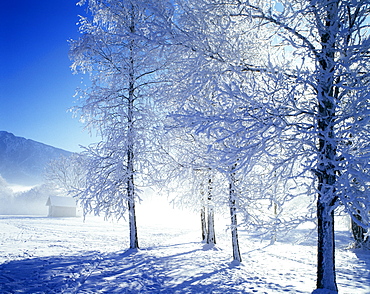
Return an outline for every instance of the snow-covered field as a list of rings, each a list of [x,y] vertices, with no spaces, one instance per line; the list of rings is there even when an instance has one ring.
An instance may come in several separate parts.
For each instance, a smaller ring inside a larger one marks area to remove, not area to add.
[[[162,214],[153,214],[151,210],[139,210],[138,222],[140,250],[127,250],[128,244],[127,224],[123,221],[117,222],[104,221],[96,217],[88,217],[85,222],[80,218],[51,218],[36,216],[0,216],[0,293],[270,293],[310,293],[315,287],[316,240],[312,237],[299,244],[292,244],[291,240],[296,240],[308,231],[301,229],[270,246],[268,240],[264,241],[248,236],[246,232],[240,231],[240,243],[243,260],[242,264],[231,264],[230,232],[226,230],[224,223],[219,220],[216,233],[217,246],[210,248],[200,242],[200,227],[195,216],[184,212],[173,212],[168,219]],[[337,280],[340,294],[370,294],[370,255],[367,251],[346,249],[351,240],[349,232],[343,228],[337,232]]]

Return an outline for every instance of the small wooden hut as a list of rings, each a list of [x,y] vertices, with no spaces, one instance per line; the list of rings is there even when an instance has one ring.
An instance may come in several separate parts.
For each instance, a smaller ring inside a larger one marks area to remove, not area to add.
[[[53,196],[49,196],[48,200],[47,201],[46,206],[49,206],[49,210],[48,217],[76,217],[77,215],[76,211],[77,207],[75,199],[70,197]]]

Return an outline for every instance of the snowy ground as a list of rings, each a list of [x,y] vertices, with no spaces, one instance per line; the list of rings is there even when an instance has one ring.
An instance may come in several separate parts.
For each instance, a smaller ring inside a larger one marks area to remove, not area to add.
[[[127,224],[123,222],[105,222],[99,218],[89,217],[84,223],[82,218],[57,218],[17,216],[0,216],[0,293],[244,293],[310,293],[315,287],[315,270],[316,253],[314,237],[299,244],[291,244],[292,240],[306,233],[306,230],[301,230],[270,247],[267,242],[251,238],[244,232],[240,231],[240,243],[243,256],[243,263],[239,265],[231,263],[231,256],[229,232],[225,230],[224,224],[219,224],[217,230],[217,246],[211,249],[199,242],[200,236],[198,221],[193,215],[187,218],[185,213],[178,212],[172,213],[170,223],[163,215],[144,219],[151,212],[143,211],[138,216],[140,251],[125,250],[128,246]],[[349,231],[343,230],[337,232],[337,280],[340,294],[370,294],[370,254],[366,251],[345,249],[351,241]]]

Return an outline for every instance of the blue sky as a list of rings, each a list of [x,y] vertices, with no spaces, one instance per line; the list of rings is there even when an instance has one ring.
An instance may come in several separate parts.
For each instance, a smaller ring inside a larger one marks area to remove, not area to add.
[[[71,62],[68,56],[69,46],[67,40],[75,39],[79,36],[77,23],[79,14],[84,14],[84,7],[76,6],[77,0],[44,0],[32,1],[28,0],[12,1],[0,1],[0,130],[8,131],[16,135],[68,150],[73,151],[79,151],[79,144],[86,145],[93,141],[86,131],[82,131],[83,125],[66,110],[75,105],[76,98],[73,97],[76,88],[81,85],[81,76],[72,75],[70,68]]]

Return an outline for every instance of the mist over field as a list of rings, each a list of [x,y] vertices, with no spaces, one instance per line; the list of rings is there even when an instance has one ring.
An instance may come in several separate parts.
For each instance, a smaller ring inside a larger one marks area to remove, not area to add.
[[[0,210],[0,214],[17,215],[47,215],[47,211],[46,202],[49,196],[60,194],[54,187],[46,184],[45,177],[45,173],[47,166],[51,161],[63,156],[69,156],[71,152],[52,147],[32,140],[19,137],[5,131],[0,131],[0,197],[1,203]]]

